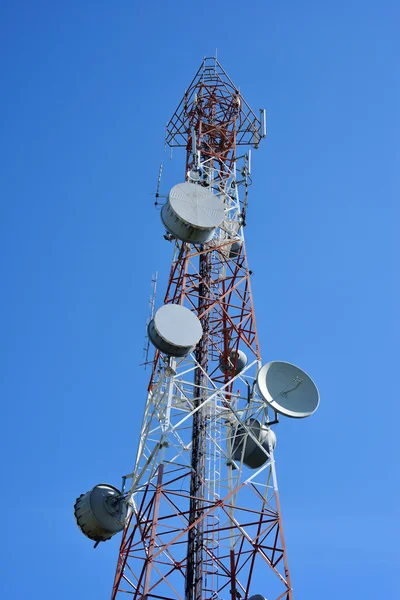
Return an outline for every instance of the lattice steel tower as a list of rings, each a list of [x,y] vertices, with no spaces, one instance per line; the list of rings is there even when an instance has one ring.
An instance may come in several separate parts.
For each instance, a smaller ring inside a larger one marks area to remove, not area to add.
[[[174,245],[172,264],[163,305],[156,311],[148,325],[148,337],[155,350],[134,471],[124,477],[122,492],[109,485],[99,485],[77,499],[74,512],[81,530],[98,544],[123,529],[123,533],[111,598],[183,600],[247,600],[251,597],[292,600],[292,590],[283,532],[273,451],[276,439],[271,426],[278,424],[278,413],[291,417],[307,417],[319,406],[318,390],[307,374],[292,364],[276,361],[262,365],[258,341],[244,237],[249,186],[251,182],[251,147],[256,148],[266,135],[265,110],[257,117],[215,58],[205,58],[167,126],[166,141],[170,147],[182,147],[186,150],[185,181],[174,186],[162,202],[161,217],[168,238]]]

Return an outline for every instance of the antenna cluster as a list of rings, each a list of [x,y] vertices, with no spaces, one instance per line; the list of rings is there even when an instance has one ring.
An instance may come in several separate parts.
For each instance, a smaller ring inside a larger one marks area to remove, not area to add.
[[[279,415],[299,419],[312,415],[319,406],[319,393],[313,381],[302,369],[283,361],[261,361],[245,242],[244,231],[251,174],[251,148],[256,149],[266,134],[266,110],[261,110],[258,119],[216,58],[205,58],[166,127],[166,144],[185,149],[184,180],[174,185],[166,196],[160,196],[161,164],[156,193],[165,240],[174,241],[171,269],[163,302],[156,311],[157,273],[153,278],[144,362],[152,366],[134,469],[123,477],[122,491],[102,483],[77,499],[74,513],[81,531],[98,544],[123,531],[111,599],[126,598],[126,593],[136,599],[162,598],[166,600],[266,600],[292,600],[292,588],[286,553],[274,455],[276,435],[272,428],[279,423]],[[260,568],[265,575],[255,591],[254,575]],[[248,146],[244,155],[237,156],[237,147]],[[149,361],[150,347],[155,351]]]

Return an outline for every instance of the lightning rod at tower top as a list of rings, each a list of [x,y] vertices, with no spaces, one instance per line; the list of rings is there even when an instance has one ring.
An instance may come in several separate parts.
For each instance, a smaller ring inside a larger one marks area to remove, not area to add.
[[[183,149],[182,180],[172,187],[161,204],[160,243],[172,242],[172,261],[163,303],[151,315],[146,332],[154,354],[147,360],[151,370],[147,391],[143,390],[143,415],[136,457],[131,458],[120,489],[108,484],[99,484],[76,500],[74,511],[77,523],[82,532],[97,545],[122,532],[114,580],[110,587],[110,599],[213,600],[292,600],[293,592],[285,543],[274,455],[279,415],[299,419],[312,415],[319,406],[319,393],[312,379],[301,369],[284,361],[261,362],[244,234],[251,181],[251,152],[266,136],[266,111],[255,114],[216,58],[205,58],[166,127],[166,145]],[[158,183],[156,205],[161,201]]]

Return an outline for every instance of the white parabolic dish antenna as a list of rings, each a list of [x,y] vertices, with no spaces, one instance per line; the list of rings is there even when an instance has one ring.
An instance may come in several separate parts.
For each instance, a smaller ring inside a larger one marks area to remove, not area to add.
[[[258,374],[257,382],[260,393],[264,400],[277,412],[285,416],[296,418],[303,418],[312,415],[318,408],[320,399],[318,390],[315,384],[307,374],[295,365],[286,362],[278,361],[272,361],[263,366]]]

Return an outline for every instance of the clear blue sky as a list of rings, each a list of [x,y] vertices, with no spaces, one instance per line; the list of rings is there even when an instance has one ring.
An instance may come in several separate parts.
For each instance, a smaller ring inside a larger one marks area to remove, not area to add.
[[[264,106],[268,109],[268,138],[254,156],[252,188],[246,233],[257,319],[264,360],[290,360],[310,372],[320,388],[321,406],[312,418],[299,422],[283,419],[277,430],[277,465],[288,552],[296,600],[393,599],[399,566],[399,374],[398,267],[399,245],[399,2],[337,1],[238,2],[128,1],[4,1],[0,3],[1,108],[0,113],[1,346],[2,456],[2,528],[0,597],[9,600],[108,600],[118,552],[118,538],[95,549],[79,532],[72,517],[75,498],[101,481],[117,485],[133,464],[148,374],[141,366],[152,271],[160,270],[160,303],[171,256],[153,200],[159,162],[165,160],[164,192],[184,177],[183,155],[176,151],[171,163],[163,153],[164,126],[205,55],[212,55],[217,46],[219,59],[255,110]]]

